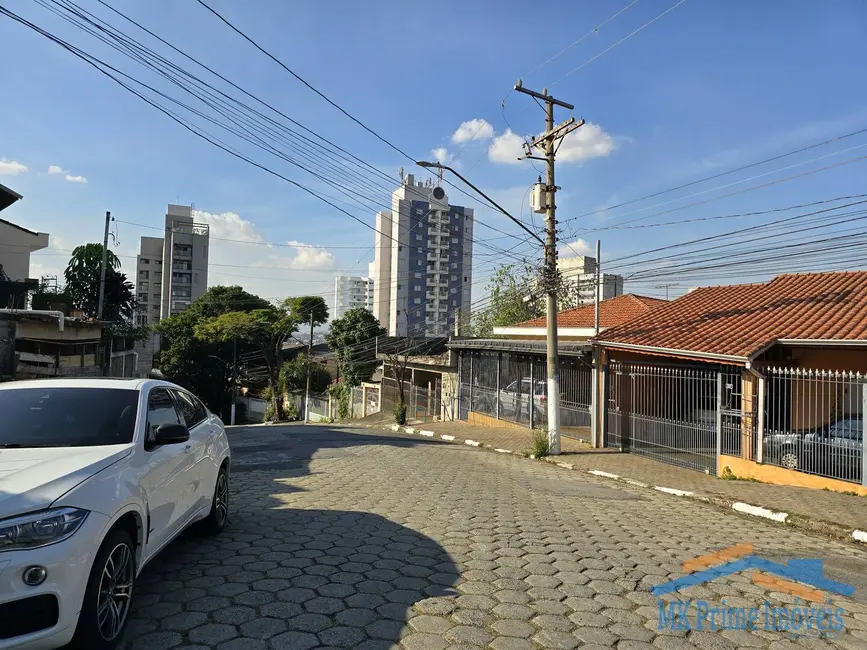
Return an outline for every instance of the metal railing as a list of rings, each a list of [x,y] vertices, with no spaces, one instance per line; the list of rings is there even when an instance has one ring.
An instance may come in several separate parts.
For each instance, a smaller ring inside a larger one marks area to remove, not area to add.
[[[506,352],[462,351],[460,356],[459,419],[467,420],[471,412],[535,428],[547,426],[547,385],[546,360],[543,356]],[[561,417],[561,435],[586,438],[587,432],[577,430],[590,426],[592,405],[591,368],[589,360],[582,357],[561,357],[560,364]]]
[[[789,469],[859,484],[867,484],[867,459],[864,454],[864,434],[867,415],[867,375],[853,372],[771,367],[762,370],[764,385],[762,404],[761,442],[755,441],[755,460]]]
[[[719,371],[714,369],[650,364],[611,362],[607,374],[606,445],[646,456],[668,463],[712,474],[717,473],[717,459],[720,453],[740,454],[741,426],[740,398],[742,377],[735,371]]]

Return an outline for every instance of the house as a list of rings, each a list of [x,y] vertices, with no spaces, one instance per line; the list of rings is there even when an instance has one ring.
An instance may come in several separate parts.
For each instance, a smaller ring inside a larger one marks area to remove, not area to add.
[[[28,229],[4,219],[0,219],[0,308],[23,308],[27,291],[38,287],[37,280],[30,280],[30,253],[48,247],[49,234]],[[0,184],[0,211],[21,199],[21,195]]]
[[[599,302],[600,331],[623,324],[667,302],[665,300],[632,294],[625,294]],[[567,341],[587,341],[595,335],[595,304],[590,304],[559,312],[557,316],[558,340]],[[507,327],[494,327],[493,334],[521,340],[546,340],[547,316],[542,317]]]
[[[457,370],[455,358],[447,347],[448,338],[442,337],[415,338],[410,337],[379,337],[376,342],[375,357],[382,365],[373,376],[373,381],[381,380],[380,409],[389,412],[398,402],[401,394],[400,383],[403,383],[403,398],[408,410],[406,417],[425,421],[454,419],[454,411],[457,392]]]
[[[16,379],[28,379],[61,376],[101,376],[103,372],[100,363],[102,331],[102,323],[65,317],[62,312],[18,310],[3,310],[0,314],[0,375]]]
[[[781,275],[765,283],[700,288],[601,334],[593,343],[600,348],[607,408],[601,421],[606,444],[715,475],[729,472],[773,482],[867,492],[863,439],[867,385],[867,271]]]
[[[509,327],[494,328],[494,334],[509,338],[495,339],[458,339],[450,342],[448,347],[457,353],[459,365],[459,399],[458,418],[474,424],[505,427],[539,427],[547,424],[546,316]],[[597,412],[593,395],[597,393],[592,346],[589,341],[595,333],[595,304],[558,312],[558,348],[560,359],[561,427],[563,435],[589,440]],[[601,331],[626,323],[635,318],[646,314],[667,301],[628,294],[602,301],[599,306]]]

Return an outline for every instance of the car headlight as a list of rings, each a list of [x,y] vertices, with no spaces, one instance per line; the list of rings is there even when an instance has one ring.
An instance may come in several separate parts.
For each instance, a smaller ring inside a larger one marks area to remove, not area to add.
[[[69,537],[76,532],[88,515],[88,511],[75,508],[64,507],[8,519],[0,521],[0,551],[32,549],[59,542]]]

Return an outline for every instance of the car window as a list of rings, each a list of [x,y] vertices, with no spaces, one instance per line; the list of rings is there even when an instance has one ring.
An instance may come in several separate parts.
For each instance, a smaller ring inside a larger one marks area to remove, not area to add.
[[[168,390],[164,388],[155,388],[150,393],[148,400],[148,413],[146,439],[146,444],[150,445],[154,443],[156,429],[163,424],[182,424],[173,400]]]
[[[204,408],[198,400],[190,394],[183,391],[175,390],[174,393],[177,399],[177,405],[184,419],[185,425],[189,428],[193,427],[204,420],[206,416]]]
[[[511,392],[515,392],[517,391],[518,381],[516,380],[507,386],[505,390]]]
[[[0,447],[55,447],[127,444],[132,441],[138,412],[139,391],[127,389],[57,386],[0,389]]]

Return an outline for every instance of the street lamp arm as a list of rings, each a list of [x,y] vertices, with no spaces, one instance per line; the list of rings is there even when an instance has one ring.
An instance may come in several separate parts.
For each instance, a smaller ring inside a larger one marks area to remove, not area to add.
[[[466,178],[451,167],[437,163],[422,161],[417,161],[418,165],[425,168],[433,168],[447,170],[451,172],[488,201],[492,205],[498,210],[510,219],[540,243],[544,245],[545,243],[540,237],[523,223],[512,215],[483,192]]]

